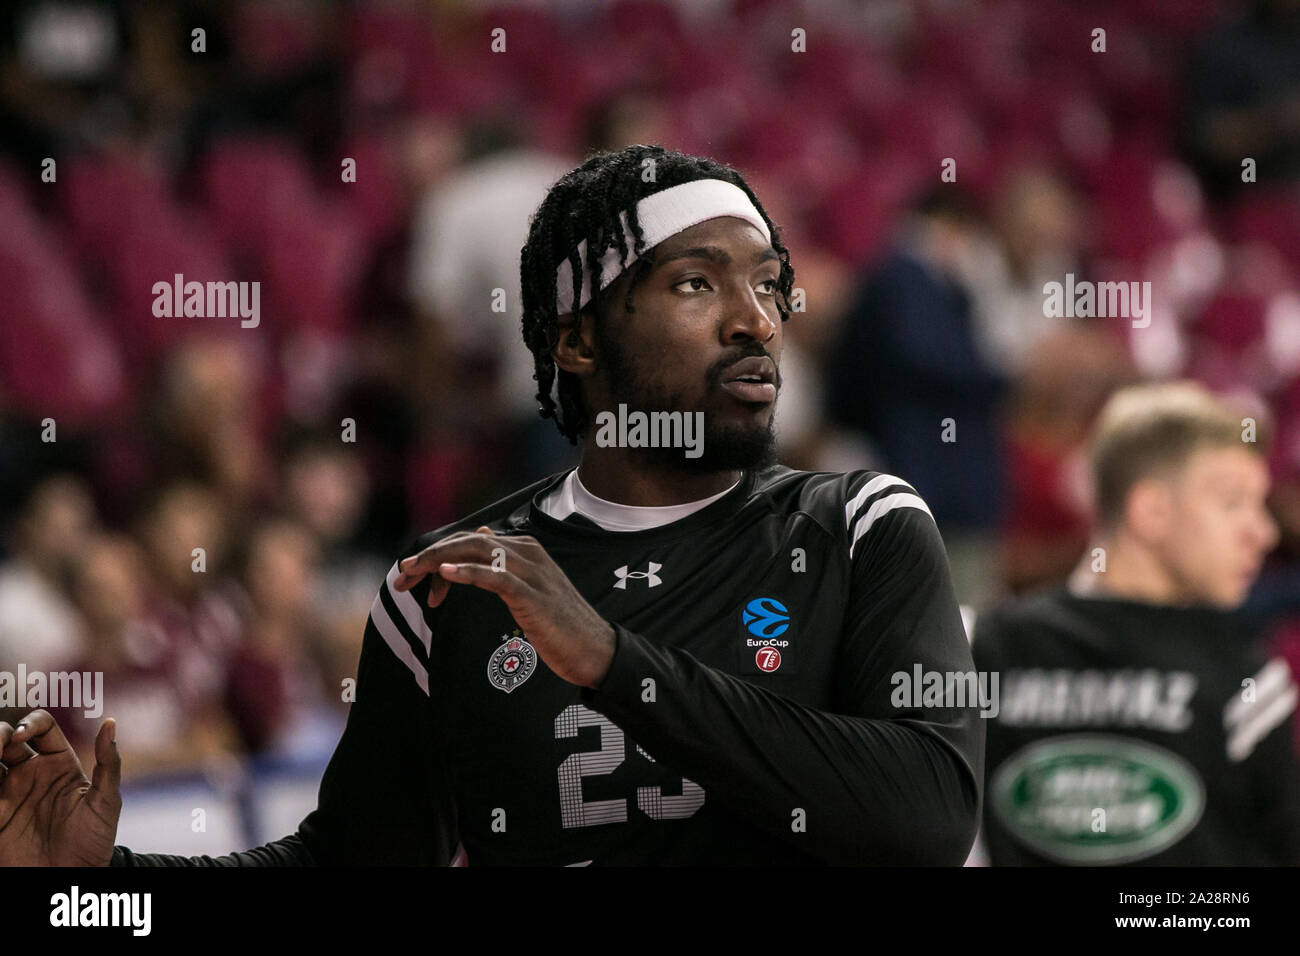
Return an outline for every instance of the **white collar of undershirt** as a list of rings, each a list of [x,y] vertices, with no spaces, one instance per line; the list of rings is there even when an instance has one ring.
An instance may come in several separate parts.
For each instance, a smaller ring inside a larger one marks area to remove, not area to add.
[[[737,487],[739,481],[723,491],[704,499],[675,505],[661,506],[633,506],[613,502],[597,497],[587,490],[580,480],[576,468],[566,476],[563,482],[540,503],[541,511],[560,521],[575,513],[583,516],[607,531],[639,531],[662,526],[681,519],[705,507],[721,498]]]

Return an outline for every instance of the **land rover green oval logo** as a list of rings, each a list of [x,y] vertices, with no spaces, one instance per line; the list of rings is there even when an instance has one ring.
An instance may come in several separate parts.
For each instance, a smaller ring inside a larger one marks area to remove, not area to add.
[[[1058,736],[1037,742],[1018,751],[998,768],[991,783],[992,810],[1012,835],[1040,855],[1057,862],[1075,865],[1112,865],[1147,858],[1173,845],[1195,826],[1204,808],[1204,786],[1197,772],[1185,759],[1168,750],[1133,738],[1099,734]]]

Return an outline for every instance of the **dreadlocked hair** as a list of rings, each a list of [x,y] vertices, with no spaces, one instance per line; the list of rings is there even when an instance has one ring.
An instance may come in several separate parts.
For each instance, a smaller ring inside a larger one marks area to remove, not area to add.
[[[620,213],[627,213],[634,253],[638,256],[624,306],[632,312],[631,292],[650,265],[635,205],[643,198],[671,187],[702,179],[720,179],[738,186],[748,197],[770,230],[771,242],[780,259],[776,301],[782,322],[789,319],[794,272],[776,226],[739,172],[727,164],[654,146],[633,144],[620,150],[594,153],[554,184],[531,219],[528,240],[521,250],[522,329],[526,345],[533,354],[540,416],[555,419],[559,431],[575,445],[588,426],[588,412],[578,377],[557,367],[552,353],[559,341],[557,305],[557,268],[568,259],[573,274],[573,303],[579,302],[584,271],[577,246],[586,240],[586,270],[592,275],[591,290],[601,290],[601,259],[608,248],[629,248]],[[597,296],[578,312],[595,315]],[[651,183],[642,179],[647,169],[654,170]],[[558,375],[557,402],[551,394]]]

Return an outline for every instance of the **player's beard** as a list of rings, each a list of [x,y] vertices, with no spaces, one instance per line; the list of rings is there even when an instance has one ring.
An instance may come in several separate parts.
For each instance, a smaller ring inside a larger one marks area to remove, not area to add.
[[[703,412],[704,431],[701,453],[697,458],[687,457],[683,448],[642,448],[633,450],[642,455],[649,466],[665,471],[684,471],[694,474],[736,470],[762,470],[776,462],[775,403],[765,425],[721,424],[707,407],[689,407],[683,392],[674,392],[642,375],[629,354],[613,339],[603,334],[598,322],[593,333],[597,360],[605,370],[613,408],[625,403],[629,411],[680,411],[685,415]],[[752,356],[769,356],[768,352],[756,342],[727,356],[710,368],[707,377],[708,395],[719,390],[725,370],[741,359]],[[778,370],[777,383],[779,390],[780,378]]]

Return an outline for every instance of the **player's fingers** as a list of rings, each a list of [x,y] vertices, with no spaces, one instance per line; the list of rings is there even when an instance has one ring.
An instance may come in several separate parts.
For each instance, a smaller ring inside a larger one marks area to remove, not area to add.
[[[523,585],[522,581],[508,570],[495,569],[489,565],[472,563],[442,563],[437,569],[439,574],[452,583],[469,584],[492,592],[504,597],[516,595]]]
[[[438,607],[445,598],[450,589],[451,582],[438,574],[431,583],[429,593],[426,599],[427,605],[431,608]],[[483,525],[477,529],[475,533],[495,537],[495,534],[490,527]],[[492,557],[495,565],[498,554],[494,551],[500,544],[494,544]],[[522,539],[509,539],[515,543]]]
[[[29,741],[37,753],[56,753],[69,748],[69,743],[51,714],[42,708],[28,713],[17,725],[12,740],[16,742],[21,741]]]
[[[400,559],[398,563],[399,571],[396,580],[402,582],[407,578],[413,576],[402,573],[402,569],[414,567],[420,557],[433,548],[448,545],[461,540],[475,536],[476,532],[460,531],[442,538],[418,552]],[[410,582],[404,582],[408,587]]]
[[[428,607],[434,608],[439,606],[445,598],[451,587],[451,582],[440,576],[436,576],[431,582],[429,592],[426,601]]]
[[[416,555],[409,565],[404,565],[394,580],[394,588],[399,591],[407,591],[427,575],[436,575],[441,564],[460,564],[492,562],[499,570],[506,553],[510,555],[511,563],[518,569],[533,562],[513,549],[513,543],[510,538],[477,536],[473,539],[448,546],[437,546],[437,550]],[[508,548],[505,542],[512,542]]]
[[[36,751],[24,742],[13,743],[14,728],[6,722],[0,722],[0,761],[6,768],[13,767],[36,755]]]
[[[112,808],[102,806],[106,803],[110,805],[115,801],[120,802],[121,761],[115,739],[116,731],[115,719],[109,718],[102,724],[95,741],[95,764],[92,776],[92,788],[88,798],[97,810]]]
[[[399,562],[399,572],[394,581],[394,589],[401,591],[407,591],[426,575],[435,573],[439,565],[446,562],[455,563],[490,560],[491,545],[487,536],[475,534],[464,537],[439,541],[415,555],[410,556]]]

